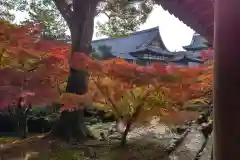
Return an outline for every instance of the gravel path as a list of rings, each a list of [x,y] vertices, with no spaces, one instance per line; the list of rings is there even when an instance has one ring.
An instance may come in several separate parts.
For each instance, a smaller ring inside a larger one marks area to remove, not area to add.
[[[153,142],[157,143],[162,146],[167,148],[173,144],[174,142],[175,144],[176,139],[180,138],[180,135],[176,134],[170,132],[168,127],[163,124],[157,123],[153,123],[147,126],[133,127],[133,129],[129,132],[127,137],[127,141],[132,141],[144,139]],[[114,127],[115,125],[115,123],[111,123],[113,122],[109,123],[99,123],[92,125],[90,125],[88,126],[95,136],[99,137],[100,133],[103,132],[105,136],[106,134],[107,136],[109,128]],[[118,133],[115,133],[108,138],[112,139],[118,139],[122,136]]]

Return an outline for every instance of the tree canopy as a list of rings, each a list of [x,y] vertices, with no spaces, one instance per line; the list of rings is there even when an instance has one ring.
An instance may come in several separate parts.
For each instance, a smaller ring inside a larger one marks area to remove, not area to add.
[[[105,23],[98,23],[97,26],[100,33],[100,34],[105,35],[112,37],[126,36],[127,35],[139,29],[139,26],[145,22],[153,8],[154,4],[152,0],[147,0],[147,1],[129,4],[129,1],[123,0],[106,0],[102,2],[101,2],[97,9],[100,14],[104,14],[108,19],[109,20]]]
[[[113,37],[125,36],[137,30],[141,24],[145,22],[154,5],[152,0],[130,4],[127,0],[104,0],[100,1],[96,9],[96,15],[106,16],[108,18],[107,22],[103,23],[97,23],[97,27],[100,34],[108,36]],[[4,19],[13,21],[14,17],[14,14],[9,13],[9,9],[14,10],[20,10],[27,12],[28,16],[25,21],[21,22],[23,24],[30,22],[40,22],[44,24],[44,34],[46,38],[63,39],[71,39],[65,34],[68,29],[67,23],[65,22],[63,17],[56,6],[54,0],[38,0],[30,2],[26,0],[18,0],[13,2],[7,1],[2,2],[1,6],[3,9],[1,15]]]
[[[14,11],[24,11],[26,4],[27,6],[27,1],[25,0],[13,0],[15,1],[9,0],[0,0],[0,19],[12,21],[15,19]]]
[[[69,37],[66,33],[68,29],[67,25],[65,21],[58,10],[53,2],[54,1],[46,1],[38,0],[36,1],[32,1],[31,4],[30,2],[26,8],[27,14],[28,12],[29,18],[25,20],[27,21],[21,22],[24,24],[31,22],[39,22],[43,23],[44,27],[44,38],[51,39],[57,39],[59,40],[70,39],[70,35]]]
[[[13,25],[3,21],[0,26],[1,28],[0,33],[2,34],[0,46],[1,60],[0,74],[4,75],[9,80],[2,79],[0,82],[1,87],[5,89],[5,86],[12,87],[17,93],[22,94],[20,89],[18,92],[17,90],[23,87],[23,91],[35,92],[37,96],[41,96],[44,89],[56,97],[65,92],[63,88],[59,94],[59,86],[64,88],[67,78],[69,65],[68,60],[68,53],[71,46],[69,45],[61,44],[52,40],[42,40],[38,38],[43,29],[41,24],[29,24],[21,27]],[[158,63],[153,63],[148,66],[140,66],[126,62],[125,60],[119,59],[114,59],[98,61],[92,59],[84,54],[80,53],[74,55],[70,65],[77,69],[86,69],[89,71],[90,81],[92,81],[89,86],[91,88],[88,96],[92,96],[96,89],[93,86],[95,82],[100,82],[101,87],[104,91],[104,86],[111,90],[107,91],[107,94],[121,99],[120,93],[126,93],[126,90],[131,91],[136,90],[138,87],[152,85],[153,87],[162,86],[156,91],[164,93],[165,98],[170,99],[173,104],[181,106],[186,101],[193,98],[202,96],[211,89],[213,73],[212,72],[213,64],[208,64],[198,67],[190,67],[182,68],[172,65],[165,66]],[[55,101],[45,94],[43,95],[48,99],[53,101]],[[207,54],[205,51],[202,58],[206,58]],[[118,94],[115,96],[111,93]],[[118,90],[120,92],[113,93]]]

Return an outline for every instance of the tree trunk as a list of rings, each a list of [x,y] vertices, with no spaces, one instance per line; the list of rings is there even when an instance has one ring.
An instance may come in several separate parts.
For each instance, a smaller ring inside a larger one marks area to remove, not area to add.
[[[91,53],[92,49],[91,44],[94,28],[94,18],[96,14],[96,12],[97,0],[91,0],[82,2],[79,0],[78,1],[74,1],[73,6],[74,6],[73,19],[72,23],[69,26],[71,34],[72,43],[72,47],[71,54],[69,58],[70,63],[71,63],[71,59],[73,54],[84,53],[88,55]],[[87,92],[88,86],[88,72],[85,70],[77,70],[71,67],[69,75],[67,87],[66,91],[72,93],[79,94],[83,94]]]
[[[71,59],[73,56],[73,54],[83,53],[89,55],[92,50],[91,44],[94,28],[94,18],[96,14],[96,7],[98,3],[98,0],[89,0],[85,1],[79,0],[73,0],[73,11],[70,20],[67,20],[68,25],[71,33],[72,45],[71,56],[70,54],[69,59],[70,71],[66,89],[66,92],[73,93],[81,95],[86,93],[88,89],[88,74],[87,70],[77,70],[71,66]],[[83,141],[93,137],[89,132],[86,127],[84,123],[84,118],[83,109],[78,110],[73,112],[66,111],[62,112],[59,120],[56,125],[53,129],[53,135],[61,138],[68,141]],[[58,8],[61,9],[60,3]]]
[[[52,133],[53,136],[69,142],[82,141],[88,140],[90,138],[94,138],[88,130],[84,123],[84,121],[83,117],[84,117],[82,108],[78,110],[74,111],[63,111],[61,114],[60,118],[56,123],[53,128]]]
[[[142,109],[142,105],[144,104],[145,98],[147,98],[147,96],[146,96],[143,101],[142,103],[141,103],[137,106],[135,111],[132,116],[127,119],[127,122],[125,130],[122,136],[121,143],[121,147],[124,147],[126,145],[127,137],[128,134],[130,130],[132,125],[135,121],[139,115]]]
[[[22,121],[23,125],[22,123],[23,127],[22,125],[23,129],[23,137],[24,139],[27,138],[28,134],[28,128],[27,121],[27,117],[24,116],[23,123]]]
[[[129,132],[132,124],[132,122],[128,122],[126,126],[126,128],[122,136],[121,141],[121,147],[124,147],[126,144],[128,132]]]

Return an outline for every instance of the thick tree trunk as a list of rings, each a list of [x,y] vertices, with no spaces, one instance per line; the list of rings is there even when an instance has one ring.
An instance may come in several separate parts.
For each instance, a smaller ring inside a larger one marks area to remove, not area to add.
[[[73,6],[74,7],[73,18],[72,22],[69,26],[71,33],[72,45],[72,49],[69,61],[71,62],[71,59],[73,54],[84,53],[88,55],[91,53],[92,49],[91,44],[94,28],[94,18],[96,14],[96,12],[97,0],[91,0],[82,2],[80,0],[76,1],[74,1]],[[68,82],[66,91],[72,93],[79,94],[83,94],[87,92],[88,86],[88,74],[86,70],[77,70],[73,68],[71,66]]]
[[[214,160],[240,160],[240,142],[239,144],[240,136],[240,130],[239,126],[240,116],[240,100],[239,102],[240,94],[239,95],[240,87],[240,75],[238,71],[240,69],[240,65],[239,61],[240,59],[239,49],[240,41],[240,0],[215,0],[215,35],[214,39],[215,61],[214,104],[214,151]]]
[[[70,32],[71,32],[72,46],[71,54],[69,58],[70,71],[67,85],[66,92],[73,93],[81,95],[86,93],[88,88],[88,74],[87,70],[77,70],[71,66],[71,59],[73,56],[73,54],[83,53],[89,55],[92,50],[91,43],[94,29],[94,18],[96,14],[96,7],[99,0],[89,0],[85,1],[81,0],[73,0],[73,11],[71,17],[71,19],[67,19],[67,15],[64,16],[69,26]],[[72,112],[65,111],[61,113],[60,119],[56,126],[53,129],[53,135],[61,138],[68,141],[83,141],[89,138],[94,138],[89,132],[86,127],[84,123],[84,119],[83,110],[79,109],[79,110]],[[56,1],[56,4],[60,10],[62,5]],[[63,14],[64,6],[61,13]]]
[[[93,33],[94,23],[94,19],[96,11],[96,7],[99,0],[90,0],[86,1],[82,0],[73,0],[72,8],[71,10],[71,6],[66,3],[66,1],[60,0],[53,0],[56,6],[66,21],[69,27],[71,34],[72,44],[72,48],[71,53],[69,57],[69,66],[70,64],[69,76],[67,85],[66,92],[78,94],[86,94],[88,87],[88,74],[87,70],[78,70],[71,65],[73,54],[83,53],[88,55],[92,51],[91,44]],[[59,120],[53,128],[52,132],[54,136],[64,139],[68,141],[76,140],[80,141],[85,140],[89,137],[92,137],[88,131],[84,123],[84,119],[83,110],[79,109],[79,110],[72,112],[66,111],[62,112]]]
[[[87,140],[91,138],[94,138],[88,130],[84,123],[83,117],[84,117],[82,108],[78,110],[74,111],[63,111],[60,117],[59,121],[57,121],[57,122],[53,128],[52,133],[53,136],[69,142],[83,141]]]

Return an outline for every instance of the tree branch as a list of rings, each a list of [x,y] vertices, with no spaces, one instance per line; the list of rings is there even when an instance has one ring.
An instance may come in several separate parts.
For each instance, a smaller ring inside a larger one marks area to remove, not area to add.
[[[112,18],[105,12],[100,12],[104,14],[108,17],[109,20]]]
[[[102,92],[101,88],[98,83],[99,82],[96,82],[92,77],[92,80],[95,84],[97,88],[100,92],[107,100],[112,106],[116,115],[117,119],[120,117],[121,117],[120,110],[119,112],[118,108],[114,102],[111,98],[111,97],[105,94],[103,93],[105,92]]]
[[[53,0],[53,1],[57,8],[58,9],[65,20],[67,23],[69,27],[71,24],[72,15],[73,11],[71,10],[72,4],[66,4],[68,3],[64,0]]]
[[[98,12],[97,10],[96,16],[97,16],[102,13],[103,14],[108,17],[108,19],[112,18],[104,11],[100,10]]]

